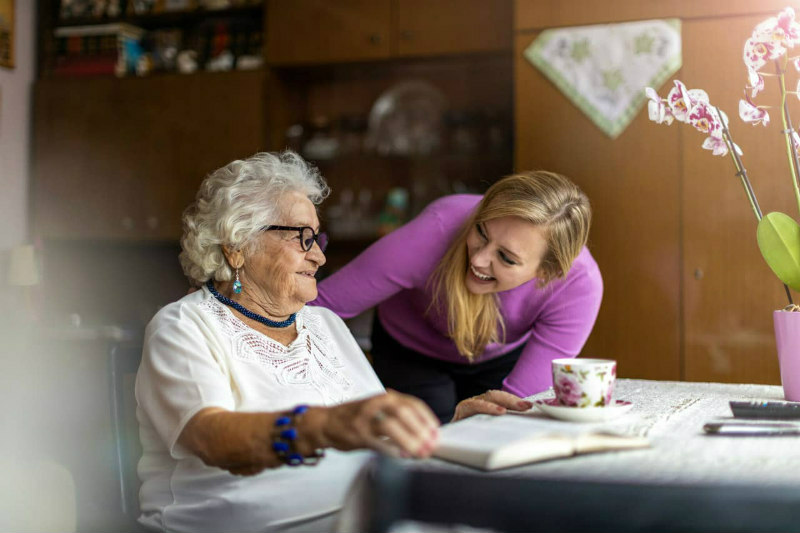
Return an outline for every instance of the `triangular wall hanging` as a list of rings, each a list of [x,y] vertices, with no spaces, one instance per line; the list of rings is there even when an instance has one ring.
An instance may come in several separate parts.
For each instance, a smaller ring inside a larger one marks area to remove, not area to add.
[[[637,114],[646,100],[644,87],[659,87],[682,66],[680,19],[667,19],[603,25],[596,25],[544,30],[524,52],[525,57],[538,68],[580,109],[609,137],[616,138]]]

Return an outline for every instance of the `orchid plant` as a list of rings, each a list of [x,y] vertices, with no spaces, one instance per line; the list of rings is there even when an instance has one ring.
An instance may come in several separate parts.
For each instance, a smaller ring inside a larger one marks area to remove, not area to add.
[[[800,227],[794,219],[784,213],[774,212],[763,215],[741,159],[742,151],[732,140],[726,114],[710,103],[707,93],[700,89],[688,89],[680,80],[676,80],[665,100],[661,98],[654,89],[647,87],[649,119],[657,123],[670,125],[674,120],[689,124],[707,136],[702,147],[719,156],[730,155],[753,211],[758,220],[757,237],[759,248],[767,263],[784,285],[791,309],[800,310],[793,302],[789,288],[800,291]],[[793,129],[786,97],[792,94],[800,97],[800,80],[795,91],[787,91],[785,74],[789,63],[800,72],[800,56],[790,57],[789,50],[800,44],[800,26],[791,7],[787,7],[775,17],[770,18],[757,25],[745,43],[743,57],[748,73],[748,84],[745,91],[745,98],[739,101],[739,117],[748,124],[767,126],[770,121],[768,106],[758,105],[753,101],[765,86],[765,78],[776,78],[780,87],[780,110],[787,156],[796,200],[800,211],[800,188],[798,184],[800,135]],[[764,67],[774,65],[774,72],[764,72]]]

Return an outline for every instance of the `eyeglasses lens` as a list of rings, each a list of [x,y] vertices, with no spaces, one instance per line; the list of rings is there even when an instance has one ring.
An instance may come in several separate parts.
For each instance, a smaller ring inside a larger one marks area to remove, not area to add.
[[[321,250],[324,252],[327,245],[328,239],[325,233],[316,234],[311,228],[305,227],[301,233],[301,238],[302,246],[305,251],[310,251],[315,241],[317,242]]]
[[[302,246],[305,251],[309,251],[313,246],[315,238],[315,234],[311,228],[306,227],[301,230],[301,238]]]

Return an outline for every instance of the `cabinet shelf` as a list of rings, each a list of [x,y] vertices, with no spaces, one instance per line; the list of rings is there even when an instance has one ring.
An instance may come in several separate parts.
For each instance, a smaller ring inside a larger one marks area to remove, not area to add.
[[[145,83],[145,80],[169,80],[177,78],[190,78],[199,80],[208,78],[221,81],[227,78],[232,78],[250,74],[255,75],[262,74],[266,70],[263,66],[255,69],[237,69],[226,71],[209,71],[203,70],[188,74],[176,72],[156,72],[143,76],[128,76],[120,77],[104,74],[82,75],[77,76],[63,75],[50,75],[41,77],[40,82],[45,83],[81,84],[81,83],[89,85],[95,83],[103,82],[130,83]]]
[[[90,17],[60,18],[56,11],[44,12],[39,23],[40,41],[38,62],[40,78],[120,75],[121,68],[127,77],[177,71],[183,63],[185,71],[193,61],[197,66],[197,70],[230,70],[242,56],[254,67],[263,62],[263,50],[264,4],[255,5],[244,5],[217,10],[196,9],[114,17]],[[115,26],[123,24],[141,29],[142,33],[122,30]],[[189,51],[194,52],[181,59],[180,52]]]
[[[121,23],[131,24],[148,30],[166,27],[181,27],[192,26],[205,20],[217,18],[240,18],[256,16],[260,16],[263,11],[263,5],[257,5],[233,7],[219,10],[197,9],[182,11],[174,11],[145,15],[129,15],[111,18],[82,17],[56,20],[56,27],[69,27]]]
[[[511,150],[498,153],[442,153],[423,156],[382,156],[375,154],[349,155],[323,160],[312,160],[332,188],[332,199],[336,199],[343,190],[369,190],[378,202],[394,187],[401,187],[409,190],[411,214],[415,214],[432,200],[442,195],[460,193],[481,193],[490,185],[511,171]]]

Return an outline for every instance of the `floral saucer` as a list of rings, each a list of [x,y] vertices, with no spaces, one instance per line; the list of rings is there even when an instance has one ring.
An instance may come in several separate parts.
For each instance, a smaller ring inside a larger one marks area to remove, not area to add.
[[[631,402],[623,401],[616,401],[614,405],[599,407],[588,407],[584,408],[563,406],[558,404],[556,398],[551,399],[537,400],[533,403],[547,415],[551,417],[563,420],[577,422],[602,422],[614,419],[628,412],[633,406]]]

